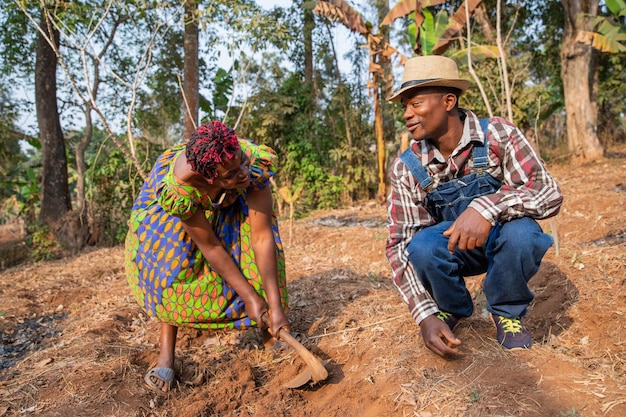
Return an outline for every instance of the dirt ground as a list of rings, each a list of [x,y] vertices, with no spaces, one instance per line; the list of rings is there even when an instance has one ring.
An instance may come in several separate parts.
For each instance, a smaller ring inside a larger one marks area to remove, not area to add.
[[[256,416],[626,416],[626,173],[626,146],[601,162],[580,168],[553,164],[549,167],[566,196],[559,216],[541,223],[545,231],[558,237],[531,284],[536,296],[525,322],[533,334],[534,347],[526,351],[505,352],[496,343],[494,326],[485,315],[479,276],[467,279],[476,300],[476,313],[456,329],[465,355],[457,360],[442,360],[424,347],[417,327],[392,282],[383,249],[387,235],[385,207],[371,202],[347,209],[319,212],[295,222],[291,231],[287,219],[280,224],[286,252],[291,309],[289,316],[294,329],[309,335],[305,345],[327,364],[328,380],[295,390],[282,387],[304,367],[298,355],[291,350],[262,350],[258,331],[209,333],[181,328],[177,348],[177,386],[167,395],[157,395],[144,386],[143,376],[157,357],[159,323],[145,316],[133,299],[124,277],[123,248],[93,249],[72,257],[50,262],[25,264],[0,271],[0,416],[151,416],[155,417]]]

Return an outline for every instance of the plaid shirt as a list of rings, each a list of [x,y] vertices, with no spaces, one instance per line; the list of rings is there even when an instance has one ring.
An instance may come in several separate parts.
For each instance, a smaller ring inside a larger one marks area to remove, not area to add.
[[[537,219],[543,219],[558,214],[563,198],[560,189],[520,130],[504,119],[494,118],[489,121],[489,132],[488,173],[503,183],[496,193],[476,198],[468,206],[475,209],[486,219],[494,224],[525,216]],[[437,306],[423,286],[410,262],[405,251],[413,236],[423,228],[435,224],[435,219],[428,213],[423,204],[427,193],[420,186],[405,164],[397,157],[391,168],[390,176],[391,192],[387,200],[389,235],[385,251],[392,270],[392,279],[408,306],[412,316],[418,324],[427,317],[438,312]],[[459,178],[472,172],[472,142],[484,143],[484,135],[475,114],[466,110],[460,110],[464,121],[464,129],[460,142],[446,162],[441,153],[427,141],[411,141],[410,145],[433,180],[433,187],[455,178]]]

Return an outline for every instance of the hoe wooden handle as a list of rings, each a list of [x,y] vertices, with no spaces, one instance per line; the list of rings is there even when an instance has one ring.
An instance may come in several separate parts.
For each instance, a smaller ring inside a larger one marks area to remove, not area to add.
[[[310,369],[312,380],[316,382],[324,380],[328,377],[328,372],[320,360],[316,357],[284,328],[279,329],[278,339],[285,341],[288,344],[295,350]],[[269,327],[270,325],[268,315],[264,314],[262,317],[263,322]]]

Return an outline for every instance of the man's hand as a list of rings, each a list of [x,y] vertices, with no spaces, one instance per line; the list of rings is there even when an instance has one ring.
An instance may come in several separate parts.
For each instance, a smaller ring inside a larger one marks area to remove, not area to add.
[[[449,229],[444,232],[444,236],[449,236],[448,248],[450,253],[454,253],[457,247],[462,251],[475,249],[477,247],[481,247],[486,241],[492,226],[490,222],[485,219],[479,212],[472,208],[468,208],[462,212],[455,222],[451,225]]]
[[[438,355],[445,358],[450,357],[456,357],[461,356],[461,352],[457,349],[461,342],[453,333],[451,329],[441,320],[434,315],[433,314],[420,322],[421,331],[426,347]]]

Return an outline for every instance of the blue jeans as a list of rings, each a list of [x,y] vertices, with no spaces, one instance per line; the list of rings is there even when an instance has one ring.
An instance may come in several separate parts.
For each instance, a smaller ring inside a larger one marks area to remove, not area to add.
[[[486,273],[483,284],[483,289],[487,302],[487,310],[495,314],[511,318],[524,316],[528,306],[534,296],[528,287],[528,282],[538,271],[542,258],[553,242],[552,236],[543,233],[536,221],[528,217],[524,217],[493,226],[483,247],[465,251],[457,250],[452,255],[447,248],[449,238],[442,234],[454,222],[444,221],[423,229],[414,236],[407,249],[408,258],[414,267],[419,278],[438,306],[440,310],[465,317],[471,316],[473,309],[473,301],[466,287],[464,277]]]

